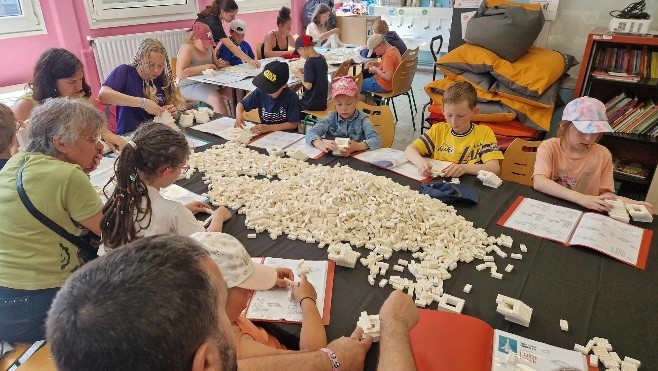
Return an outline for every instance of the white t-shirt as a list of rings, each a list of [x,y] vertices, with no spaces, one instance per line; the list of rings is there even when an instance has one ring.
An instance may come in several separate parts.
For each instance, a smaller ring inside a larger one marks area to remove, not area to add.
[[[147,186],[150,199],[152,212],[150,225],[146,228],[148,221],[148,217],[138,223],[142,229],[136,234],[140,237],[145,237],[160,234],[174,233],[185,237],[197,232],[206,232],[201,223],[195,218],[193,213],[184,205],[178,202],[165,199],[155,187]]]

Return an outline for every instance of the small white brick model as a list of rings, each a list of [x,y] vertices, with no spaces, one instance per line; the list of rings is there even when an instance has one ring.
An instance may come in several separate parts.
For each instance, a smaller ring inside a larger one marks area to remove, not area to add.
[[[179,123],[181,127],[190,127],[193,125],[194,121],[194,114],[182,113],[179,118]]]
[[[625,223],[629,223],[630,217],[628,212],[624,203],[621,199],[610,199],[605,201],[613,207],[608,213],[609,216],[614,219]]]
[[[193,111],[194,116],[196,121],[199,123],[206,123],[210,121],[210,117],[212,110],[210,110],[205,108],[201,108]]]
[[[505,272],[509,273],[513,270],[514,266],[515,265],[509,264],[508,264],[505,269]]]
[[[360,316],[357,322],[357,326],[363,330],[363,339],[366,336],[371,336],[374,342],[378,342],[380,338],[380,324],[379,315],[368,315],[367,312],[363,311]]]
[[[652,215],[644,205],[638,204],[625,204],[627,210],[633,221],[640,222],[652,222],[653,218]]]
[[[301,274],[306,274],[310,273],[310,267],[306,264],[304,259],[301,259],[298,264],[299,272]]]
[[[328,259],[336,262],[336,265],[352,268],[354,268],[358,260],[361,255],[361,253],[353,250],[349,244],[343,243],[339,243],[335,244],[330,244],[328,247]]]
[[[482,181],[484,185],[490,187],[494,188],[498,188],[502,183],[502,181],[497,175],[492,172],[484,170],[480,170],[478,173],[477,178]]]
[[[560,326],[561,330],[567,332],[569,329],[568,321],[564,320],[565,319],[560,319]]]
[[[381,279],[378,285],[383,288],[384,287],[385,287],[388,282],[388,280],[386,279]]]
[[[459,178],[451,178],[451,179],[450,183],[455,184],[460,184],[460,182]]]
[[[463,292],[466,293],[470,293],[471,289],[472,289],[472,285],[470,284],[466,284],[463,289]]]
[[[440,298],[438,305],[437,310],[446,311],[456,313],[461,313],[463,309],[464,303],[465,305],[465,300],[457,297],[446,294],[443,294]]]
[[[347,148],[349,145],[349,138],[342,138],[339,137],[335,138],[336,145],[340,148]]]
[[[521,301],[499,294],[496,299],[497,307],[496,312],[503,314],[506,320],[528,327],[531,319],[533,309],[528,306]]]

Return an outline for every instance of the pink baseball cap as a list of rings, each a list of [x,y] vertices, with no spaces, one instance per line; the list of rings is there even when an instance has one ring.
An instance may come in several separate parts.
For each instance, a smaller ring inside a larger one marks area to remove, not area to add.
[[[562,120],[571,121],[580,132],[586,134],[592,134],[610,132],[614,132],[609,124],[606,114],[606,107],[602,102],[594,98],[585,96],[576,99],[568,103],[565,108],[562,115]]]
[[[209,26],[202,22],[197,21],[193,25],[191,30],[193,33],[194,37],[200,39],[202,43],[205,48],[210,48],[215,46],[215,41],[214,41],[212,32]]]
[[[339,95],[355,96],[357,94],[358,90],[357,86],[353,78],[349,76],[342,76],[335,79],[332,84],[332,99]]]

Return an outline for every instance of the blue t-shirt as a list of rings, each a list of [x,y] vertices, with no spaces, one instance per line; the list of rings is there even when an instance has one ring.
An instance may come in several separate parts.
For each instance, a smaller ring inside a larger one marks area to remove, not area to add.
[[[236,65],[242,64],[243,62],[241,59],[231,52],[225,44],[221,44],[217,53],[217,57],[229,62],[231,66]],[[251,58],[254,60],[255,56],[251,47],[250,44],[245,41],[243,41],[239,46],[241,50]]]
[[[328,71],[328,66],[325,57],[321,55],[307,59],[304,65],[304,80],[313,84],[312,88],[304,93],[299,103],[301,109],[304,110],[321,111],[327,109],[328,87],[328,81],[327,77]]]
[[[256,108],[259,108],[259,116],[262,124],[278,124],[286,122],[296,123],[300,121],[299,99],[294,91],[290,88],[286,87],[277,98],[273,98],[263,91],[257,88],[248,96],[241,101],[246,112]]]
[[[103,85],[109,87],[118,92],[135,97],[145,97],[143,87],[143,81],[134,66],[123,64],[114,69],[106,79]],[[152,120],[154,116],[150,114],[140,107],[117,106],[117,134],[122,134],[131,132],[137,129],[138,126],[145,121]],[[162,107],[165,103],[165,93],[163,89],[163,75],[161,75],[153,81],[157,90],[156,95],[157,103]]]

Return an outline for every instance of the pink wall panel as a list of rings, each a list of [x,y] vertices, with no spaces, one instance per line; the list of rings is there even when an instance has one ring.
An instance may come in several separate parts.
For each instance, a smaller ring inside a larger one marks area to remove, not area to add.
[[[85,7],[83,0],[40,0],[48,34],[42,35],[4,39],[0,39],[0,50],[4,56],[12,55],[12,58],[0,58],[0,86],[4,86],[25,83],[31,78],[33,67],[40,54],[49,47],[60,47],[68,49],[81,58],[85,66],[85,74],[95,96],[100,86],[96,64],[91,47],[87,41],[87,37],[99,37],[185,28],[190,27],[194,20],[139,25],[92,30],[89,25]],[[245,14],[238,14],[238,18],[244,19],[248,26],[247,40],[254,48],[267,32],[276,28],[276,11]],[[301,26],[300,13],[305,0],[291,0],[293,23],[293,33],[300,33]],[[199,0],[200,8],[204,8],[213,0]]]

